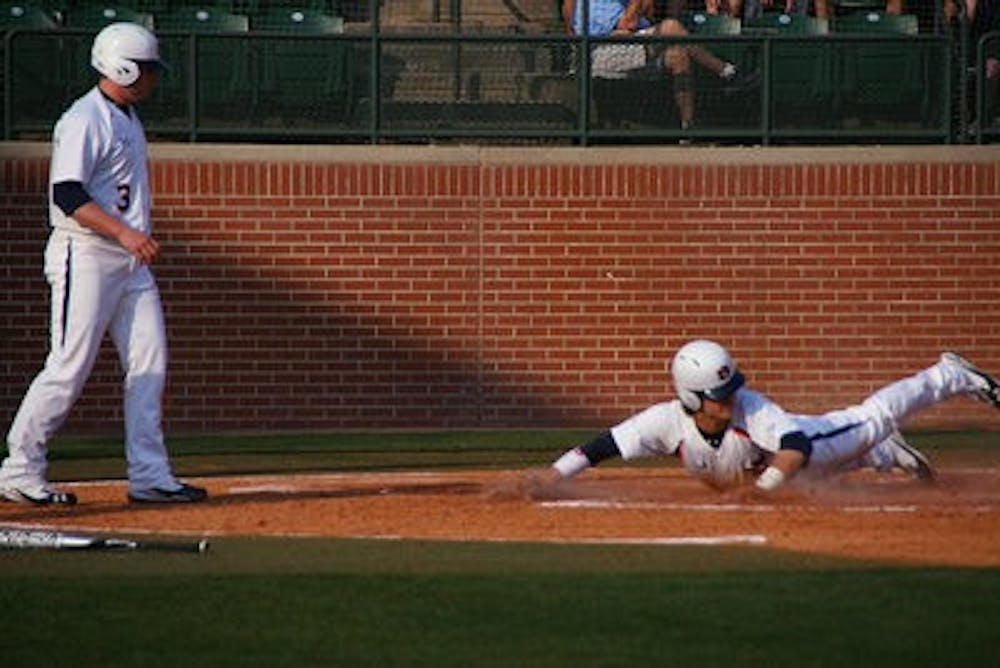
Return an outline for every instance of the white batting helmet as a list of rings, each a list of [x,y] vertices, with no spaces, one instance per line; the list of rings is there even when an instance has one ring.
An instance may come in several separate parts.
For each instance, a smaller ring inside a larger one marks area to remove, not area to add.
[[[718,401],[724,400],[745,384],[745,377],[737,368],[728,350],[719,344],[709,340],[699,339],[687,343],[678,350],[671,364],[671,371],[676,394],[684,406],[692,412],[700,410],[703,397]]]
[[[120,22],[110,24],[101,30],[95,38],[91,53],[91,64],[101,74],[120,86],[132,86],[140,77],[140,63],[153,63],[162,67],[157,39],[149,30],[135,23]]]

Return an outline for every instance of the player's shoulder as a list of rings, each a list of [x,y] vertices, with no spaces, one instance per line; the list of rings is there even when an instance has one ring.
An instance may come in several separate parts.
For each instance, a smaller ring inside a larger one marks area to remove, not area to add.
[[[649,406],[639,414],[659,420],[673,420],[677,419],[685,414],[681,402],[676,399],[656,403]]]
[[[64,112],[58,121],[58,125],[65,127],[69,126],[79,127],[101,122],[108,117],[107,105],[103,103],[103,99],[99,90],[96,86],[76,99]]]
[[[765,394],[755,389],[743,387],[738,394],[738,401],[745,413],[752,413],[760,410],[769,409],[780,409],[780,406]]]

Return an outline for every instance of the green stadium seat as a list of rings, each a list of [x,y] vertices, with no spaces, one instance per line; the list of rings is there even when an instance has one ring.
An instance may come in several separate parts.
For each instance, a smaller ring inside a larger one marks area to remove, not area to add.
[[[85,4],[72,7],[67,13],[66,26],[73,28],[100,29],[111,23],[118,22],[132,22],[143,26],[151,30],[154,28],[154,19],[152,14],[139,11],[130,7],[111,4]]]
[[[250,41],[242,36],[249,32],[249,18],[245,15],[235,14],[211,5],[188,5],[154,18],[161,40],[161,50],[167,63],[176,63],[165,75],[154,99],[160,119],[187,114],[191,88],[187,63],[193,59],[197,69],[197,114],[200,122],[210,126],[216,119],[230,119],[233,123],[243,118],[253,94],[253,67]],[[187,36],[178,36],[172,33],[181,33]]]
[[[66,68],[72,52],[73,42],[58,30],[47,30],[41,33],[15,30],[0,38],[1,50],[10,49],[2,54],[5,66],[11,77],[7,82],[0,81],[9,85],[11,121],[12,127],[15,131],[39,132],[48,137],[55,121],[64,110],[68,99],[67,73]]]
[[[0,33],[15,29],[55,29],[59,27],[55,15],[33,4],[21,2],[5,2],[0,4]]]
[[[57,29],[58,25],[54,15],[35,5],[15,1],[0,3],[0,105],[6,103],[6,70],[4,66],[7,60],[5,33],[12,30],[43,29]],[[46,81],[52,80],[52,72],[44,71],[36,72],[39,62],[39,56],[43,57],[47,54],[31,54],[32,46],[26,46],[23,53],[17,54],[13,61],[12,76],[12,85],[15,89],[12,98],[15,104],[22,106],[22,90],[19,83],[24,75],[30,78],[39,75]],[[44,102],[50,94],[40,86],[23,88],[23,94],[41,96],[40,102]],[[27,108],[35,102],[24,101],[23,107]]]
[[[742,23],[738,18],[717,14],[710,14],[703,12],[690,12],[685,14],[683,22],[688,31],[693,34],[710,35],[714,36],[725,35],[740,35]]]
[[[797,127],[828,127],[835,123],[834,115],[836,92],[833,82],[833,64],[832,51],[826,40],[805,38],[829,34],[829,23],[825,18],[779,13],[766,13],[762,16],[744,21],[742,34],[757,36],[778,37],[771,42],[770,84],[772,128],[789,129]]]
[[[846,116],[879,121],[898,121],[920,117],[923,106],[927,103],[929,86],[928,57],[926,46],[917,39],[917,18],[913,15],[894,15],[879,11],[854,13],[837,19],[833,25],[837,35],[860,35],[868,39],[839,43],[838,59],[840,66],[838,76],[843,112]],[[871,39],[875,34],[883,38]]]
[[[804,15],[766,12],[760,17],[743,20],[742,34],[753,35],[824,35],[829,33],[829,23],[828,19]]]
[[[892,33],[914,35],[918,33],[919,25],[917,16],[912,14],[890,14],[883,11],[858,11],[836,18],[834,22],[834,32],[839,33],[849,34],[866,33]]]
[[[307,7],[273,7],[251,18],[251,26],[254,31],[265,31],[288,32],[304,34],[338,34],[344,32],[344,21],[342,17],[329,15],[318,10]]]
[[[154,17],[158,30],[192,32],[247,32],[249,28],[249,16],[241,14],[236,14],[212,5],[206,4],[179,7],[164,15]]]
[[[835,14],[844,15],[852,13],[860,10],[879,11],[884,10],[886,6],[886,0],[833,0],[832,4],[832,8]]]
[[[119,0],[119,1],[138,12],[142,13],[153,14],[155,23],[155,17],[159,17],[168,14],[176,3],[171,3],[171,0]],[[77,0],[77,2],[89,2],[92,0]]]
[[[261,74],[257,102],[262,115],[292,125],[335,123],[345,122],[352,116],[358,98],[356,56],[353,42],[328,37],[343,32],[343,22],[340,18],[305,9],[279,9],[265,13],[257,25],[262,30],[283,33],[287,35],[257,38],[261,46]]]
[[[740,19],[724,15],[714,15],[701,12],[690,12],[685,14],[682,22],[692,36],[700,36],[716,38],[720,37],[739,36],[742,31],[742,23]],[[748,60],[757,48],[753,47],[748,49],[746,45],[734,43],[728,44],[724,42],[713,41],[705,44],[706,48],[719,57],[745,67],[753,65]]]
[[[759,123],[760,97],[761,87],[757,87],[737,93],[726,92],[730,85],[705,68],[693,63],[692,70],[695,77],[696,105],[695,117],[698,127],[725,127],[736,128]],[[757,43],[727,38],[740,36],[744,30],[742,20],[726,15],[714,15],[698,11],[686,13],[682,21],[691,36],[707,38],[702,46],[717,57],[733,63],[745,74],[760,72],[761,45]]]

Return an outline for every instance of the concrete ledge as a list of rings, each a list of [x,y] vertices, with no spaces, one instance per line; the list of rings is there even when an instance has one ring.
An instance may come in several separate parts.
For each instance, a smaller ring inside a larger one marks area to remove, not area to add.
[[[300,145],[181,143],[151,143],[150,150],[152,160],[208,162],[408,163],[513,164],[582,164],[593,165],[628,164],[743,165],[941,163],[1000,163],[1000,145],[867,146],[724,147],[635,146],[631,147],[501,147],[470,145],[436,146]],[[0,142],[0,159],[48,157],[51,151],[49,142]]]

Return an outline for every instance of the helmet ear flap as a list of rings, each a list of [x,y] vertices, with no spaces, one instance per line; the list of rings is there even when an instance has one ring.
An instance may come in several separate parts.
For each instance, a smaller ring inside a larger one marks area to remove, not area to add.
[[[112,56],[102,72],[102,73],[118,85],[125,87],[133,85],[138,79],[140,74],[140,68],[135,62],[121,57],[116,57]]]
[[[692,413],[696,412],[701,409],[702,401],[698,393],[688,390],[680,388],[676,388],[676,393],[683,406]]]

